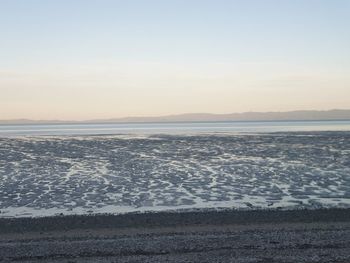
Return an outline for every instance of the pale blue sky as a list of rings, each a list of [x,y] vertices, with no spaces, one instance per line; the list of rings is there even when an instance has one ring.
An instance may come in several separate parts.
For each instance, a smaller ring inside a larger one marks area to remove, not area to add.
[[[0,0],[0,118],[71,119],[103,118],[136,115],[158,115],[188,112],[205,112],[226,113],[230,112],[308,109],[350,108],[350,0],[240,0],[123,0]]]

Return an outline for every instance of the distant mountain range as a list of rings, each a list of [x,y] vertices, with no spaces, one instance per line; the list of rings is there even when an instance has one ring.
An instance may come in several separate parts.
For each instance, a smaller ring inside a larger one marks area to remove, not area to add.
[[[145,122],[196,122],[219,121],[281,121],[304,120],[350,120],[350,110],[342,110],[334,109],[336,110],[319,111],[311,110],[280,112],[250,112],[226,114],[195,113],[193,113],[153,117],[130,117],[110,119],[100,119],[81,121],[48,120],[34,120],[24,119],[4,120],[0,120],[0,124],[52,124],[75,123],[115,123],[138,122],[140,123]]]

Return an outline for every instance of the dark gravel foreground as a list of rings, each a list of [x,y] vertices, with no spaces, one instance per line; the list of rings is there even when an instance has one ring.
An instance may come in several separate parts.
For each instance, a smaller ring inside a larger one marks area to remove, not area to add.
[[[319,209],[321,210],[267,211],[204,211],[173,213],[169,212],[138,214],[112,215],[70,216],[39,218],[0,219],[0,261],[5,262],[188,262],[257,262],[261,263],[288,262],[336,262],[343,263],[350,262],[350,209]]]

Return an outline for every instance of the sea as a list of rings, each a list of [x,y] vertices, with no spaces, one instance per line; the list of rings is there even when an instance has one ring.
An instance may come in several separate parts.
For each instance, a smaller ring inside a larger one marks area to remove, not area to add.
[[[281,132],[306,131],[350,131],[350,121],[248,121],[234,121],[232,122],[186,122],[164,123],[96,123],[74,124],[40,124],[30,125],[26,124],[22,125],[0,125],[0,136],[36,135],[87,135],[120,134],[135,134],[188,133],[192,134],[199,133],[207,133],[228,132],[237,133]]]

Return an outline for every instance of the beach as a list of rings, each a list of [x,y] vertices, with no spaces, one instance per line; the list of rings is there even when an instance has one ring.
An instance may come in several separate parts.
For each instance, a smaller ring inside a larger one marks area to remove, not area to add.
[[[0,261],[5,262],[223,262],[261,263],[280,262],[332,262],[341,263],[350,262],[350,131],[303,131],[298,132],[179,134],[144,134],[13,136],[0,138]]]
[[[0,219],[0,259],[4,262],[141,262],[269,262],[350,262],[350,209],[320,209],[318,210],[302,210],[280,211],[275,210],[261,211],[210,211],[143,213],[139,213],[119,215],[65,216],[33,218]]]
[[[350,131],[333,131],[331,132],[294,132],[249,134],[141,135],[57,136],[33,136],[0,138],[0,217],[28,217],[79,214],[87,214],[139,212],[207,208],[264,209],[268,208],[283,209],[350,208]]]

